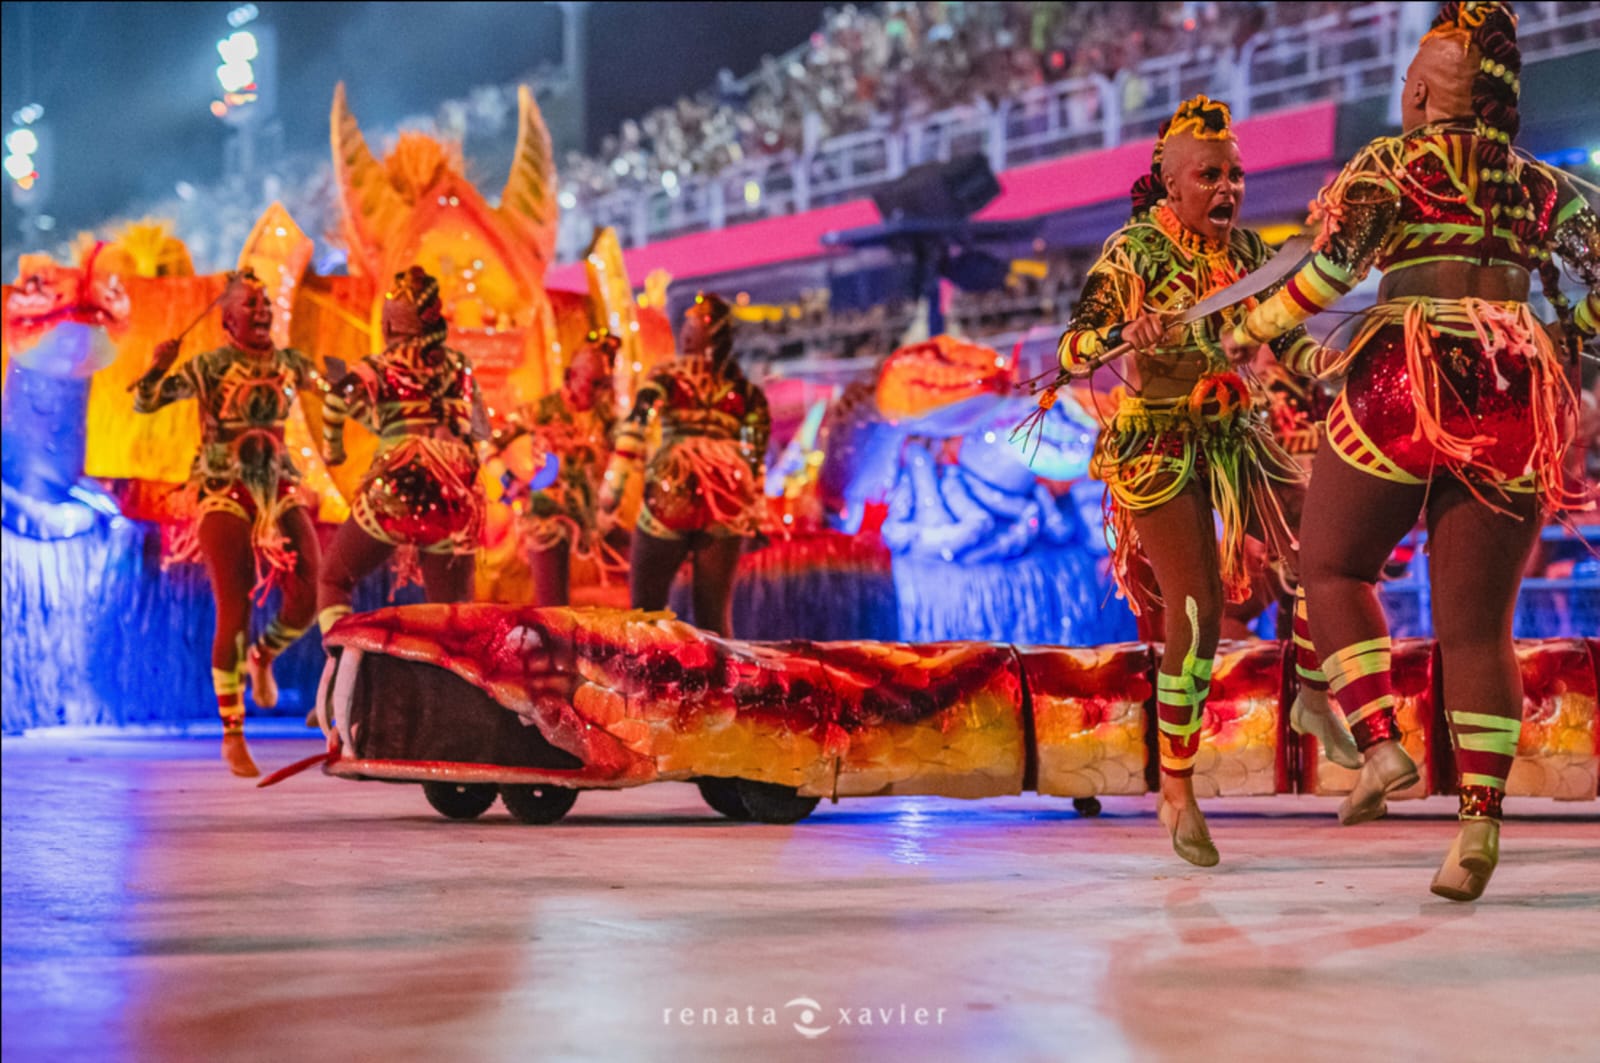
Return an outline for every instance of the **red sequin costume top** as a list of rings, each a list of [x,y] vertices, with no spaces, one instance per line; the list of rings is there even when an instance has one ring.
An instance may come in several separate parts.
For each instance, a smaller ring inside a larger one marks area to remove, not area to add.
[[[1336,453],[1360,469],[1397,482],[1422,484],[1437,474],[1455,475],[1488,502],[1487,492],[1532,491],[1551,507],[1570,500],[1570,486],[1562,483],[1561,458],[1571,434],[1573,394],[1550,339],[1525,303],[1409,296],[1381,302],[1359,317],[1346,353],[1320,368],[1326,376],[1349,374],[1326,427]],[[1536,270],[1555,253],[1569,264],[1589,290],[1571,317],[1577,331],[1592,336],[1600,319],[1600,229],[1594,212],[1555,170],[1513,153],[1507,171],[1482,172],[1473,160],[1480,131],[1468,119],[1428,124],[1400,137],[1383,137],[1368,145],[1318,197],[1310,221],[1320,230],[1315,257],[1237,327],[1239,342],[1268,341],[1336,302],[1374,266],[1390,273],[1435,261]],[[1521,184],[1521,204],[1509,207],[1481,193],[1489,181]]]
[[[272,585],[274,574],[293,570],[296,558],[278,524],[287,510],[311,504],[285,446],[285,424],[292,412],[295,396],[309,388],[326,390],[326,383],[308,357],[293,349],[278,349],[259,357],[230,345],[199,354],[164,377],[142,377],[135,386],[135,411],[148,414],[178,400],[197,399],[202,438],[184,495],[183,511],[167,557],[168,564],[199,559],[198,523],[209,513],[226,512],[250,523],[259,592]]]
[[[325,413],[325,437],[330,462],[343,461],[343,425],[351,417],[379,436],[379,451],[351,503],[352,517],[370,537],[392,545],[413,546],[424,552],[462,554],[474,552],[480,543],[484,508],[483,495],[477,484],[478,460],[473,441],[487,438],[487,422],[480,392],[467,357],[436,342],[409,341],[364,359],[333,387]]]
[[[762,467],[772,427],[765,394],[745,377],[731,358],[719,365],[709,356],[682,356],[655,371],[639,390],[633,410],[618,432],[616,449],[605,477],[619,496],[628,475],[643,462],[650,423],[659,414],[662,442],[645,467],[644,497],[638,523],[639,529],[656,538],[675,539],[694,533],[748,537],[760,530]]]
[[[1138,549],[1132,514],[1171,502],[1192,480],[1201,479],[1223,521],[1222,572],[1229,600],[1236,603],[1249,597],[1250,580],[1245,558],[1245,530],[1252,516],[1282,521],[1268,487],[1301,479],[1297,466],[1272,437],[1265,394],[1232,371],[1217,341],[1216,324],[1209,318],[1186,326],[1177,341],[1156,347],[1153,357],[1205,361],[1204,372],[1186,397],[1149,399],[1119,390],[1117,414],[1101,429],[1090,473],[1107,484],[1108,531],[1118,583],[1131,605],[1158,598],[1155,588],[1134,580],[1133,553]],[[1110,331],[1148,312],[1182,310],[1260,266],[1271,254],[1258,234],[1235,228],[1227,245],[1214,244],[1185,228],[1165,204],[1137,216],[1109,238],[1089,275],[1073,317],[1057,349],[1066,370],[1105,352]],[[1281,358],[1294,365],[1310,364],[1320,347],[1299,331],[1277,342]]]

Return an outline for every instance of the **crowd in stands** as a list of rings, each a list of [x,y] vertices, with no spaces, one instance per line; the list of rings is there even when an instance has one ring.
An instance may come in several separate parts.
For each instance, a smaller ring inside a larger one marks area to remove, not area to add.
[[[748,313],[736,325],[736,344],[743,358],[774,365],[788,360],[812,357],[870,359],[893,351],[916,326],[925,309],[909,298],[888,297],[863,310],[844,310],[830,306],[827,291],[806,292],[796,304],[760,314]],[[970,293],[949,287],[945,299],[946,331],[977,341],[1009,345],[1017,335],[1042,322],[1062,322],[1069,317],[1095,253],[1093,248],[1070,252],[1054,251],[1039,259],[1017,264],[1000,290]]]
[[[1350,8],[1339,2],[1223,3],[1182,0],[1112,3],[1021,2],[961,3],[942,0],[901,0],[877,6],[831,9],[807,44],[782,59],[765,56],[756,71],[742,82],[724,70],[715,87],[626,123],[603,141],[596,157],[570,152],[562,165],[562,185],[587,198],[624,188],[672,186],[754,157],[806,153],[828,137],[869,128],[897,129],[906,122],[964,103],[992,107],[1040,84],[1097,73],[1110,77],[1146,58],[1206,47],[1227,52],[1262,30]]]

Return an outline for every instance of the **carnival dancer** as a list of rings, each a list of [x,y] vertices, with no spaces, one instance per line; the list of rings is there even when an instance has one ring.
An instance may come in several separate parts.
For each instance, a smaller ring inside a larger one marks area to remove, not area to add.
[[[549,477],[548,466],[536,468],[532,482],[508,481],[505,500],[517,510],[516,531],[521,549],[533,572],[537,605],[564,606],[570,601],[570,560],[573,553],[596,560],[603,570],[627,564],[600,533],[597,503],[610,454],[616,418],[613,379],[615,359],[622,341],[607,329],[591,331],[567,368],[562,388],[512,414],[495,440],[502,452],[520,439],[530,439],[537,464],[554,463],[554,474],[547,484],[536,488],[531,485]]]
[[[700,293],[684,316],[678,358],[655,371],[639,391],[632,411],[620,429],[601,494],[601,511],[611,515],[618,507],[628,481],[644,461],[648,427],[659,412],[662,444],[645,466],[643,503],[631,543],[630,596],[635,608],[664,609],[676,571],[691,552],[694,558],[693,603],[696,625],[727,637],[732,632],[729,612],[732,584],[743,542],[760,530],[762,471],[771,425],[766,395],[743,375],[733,357],[730,308],[719,296]]]
[[[183,498],[184,517],[173,538],[167,563],[204,559],[216,604],[216,624],[211,657],[213,685],[224,727],[222,756],[234,774],[247,777],[259,774],[245,741],[243,689],[248,678],[257,707],[270,708],[278,701],[271,662],[306,630],[315,611],[319,545],[308,507],[313,503],[285,446],[285,426],[297,394],[326,390],[325,382],[309,359],[297,351],[273,347],[272,306],[264,286],[250,270],[230,273],[220,303],[229,345],[198,355],[168,374],[180,351],[180,338],[158,344],[149,370],[135,383],[135,410],[147,414],[178,400],[197,399],[203,437]],[[249,650],[245,650],[253,598],[262,598],[273,585],[282,588],[281,608]]]
[[[444,346],[447,331],[436,280],[418,266],[397,274],[384,302],[381,323],[386,349],[364,359],[332,387],[324,416],[326,457],[331,466],[344,462],[343,430],[346,418],[353,418],[379,436],[379,450],[352,500],[350,517],[332,539],[318,588],[318,624],[323,633],[351,610],[350,601],[356,582],[402,550],[399,568],[406,579],[417,565],[429,602],[459,602],[471,599],[476,550],[481,537],[485,503],[477,479],[479,464],[475,443],[488,437],[487,422],[479,388],[466,355]]]
[[[1237,226],[1244,190],[1244,174],[1227,107],[1200,95],[1184,103],[1162,128],[1150,172],[1134,184],[1132,219],[1106,242],[1058,350],[1065,375],[1099,363],[1123,342],[1133,347],[1132,375],[1097,443],[1090,473],[1107,484],[1107,525],[1117,582],[1135,611],[1160,602],[1164,615],[1164,647],[1157,684],[1161,779],[1159,814],[1180,857],[1203,867],[1220,859],[1194,795],[1192,774],[1225,601],[1240,602],[1251,594],[1244,539],[1249,529],[1280,558],[1294,555],[1292,524],[1301,475],[1294,461],[1274,442],[1264,396],[1230,368],[1217,341],[1219,323],[1207,318],[1177,329],[1173,315],[1260,266],[1270,255],[1260,236]],[[1331,746],[1341,742],[1336,717],[1312,690],[1295,717]],[[1296,365],[1314,362],[1319,346],[1300,332],[1278,343],[1283,358]],[[1138,578],[1140,554],[1154,576],[1154,588]],[[1223,532],[1218,544],[1213,515],[1220,514]]]
[[[1419,771],[1400,745],[1390,671],[1391,641],[1375,588],[1382,564],[1423,513],[1429,530],[1434,627],[1443,662],[1443,697],[1456,749],[1461,828],[1432,884],[1433,893],[1463,902],[1480,896],[1497,864],[1501,805],[1520,730],[1523,690],[1510,632],[1521,572],[1539,536],[1542,515],[1573,500],[1572,485],[1562,482],[1561,459],[1572,429],[1573,394],[1558,353],[1527,304],[1531,271],[1537,271],[1568,330],[1593,335],[1600,312],[1600,224],[1562,175],[1515,151],[1520,61],[1514,16],[1503,3],[1447,3],[1420,45],[1403,84],[1403,135],[1377,139],[1360,152],[1312,205],[1318,253],[1283,289],[1249,314],[1226,340],[1232,357],[1247,358],[1350,290],[1374,265],[1385,272],[1377,305],[1358,317],[1346,353],[1325,368],[1329,375],[1347,375],[1314,465],[1306,511],[1302,563],[1314,642],[1366,761],[1340,813],[1342,823],[1357,823],[1384,814],[1386,795],[1415,782]],[[1574,313],[1561,295],[1552,252],[1569,262],[1589,290]]]

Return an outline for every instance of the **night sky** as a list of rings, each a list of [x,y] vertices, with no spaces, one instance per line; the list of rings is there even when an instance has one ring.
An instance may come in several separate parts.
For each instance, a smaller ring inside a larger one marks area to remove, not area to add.
[[[8,3],[3,4],[1,115],[7,118],[27,102],[42,103],[54,150],[48,211],[58,219],[57,233],[70,233],[116,216],[134,201],[169,195],[177,182],[208,183],[220,177],[227,127],[207,110],[218,93],[216,41],[231,32],[225,20],[234,3]],[[508,82],[560,57],[562,16],[557,5],[533,3],[279,3],[257,0],[261,23],[276,26],[279,54],[278,110],[288,151],[328,152],[328,111],[336,81],[346,81],[356,114],[366,128],[387,127],[410,115],[431,114],[444,99],[464,97],[473,86]],[[626,118],[711,86],[724,65],[742,76],[755,68],[764,53],[781,54],[817,30],[825,4],[597,3],[588,5],[588,140],[591,147]],[[6,243],[15,238],[15,210],[6,199]]]

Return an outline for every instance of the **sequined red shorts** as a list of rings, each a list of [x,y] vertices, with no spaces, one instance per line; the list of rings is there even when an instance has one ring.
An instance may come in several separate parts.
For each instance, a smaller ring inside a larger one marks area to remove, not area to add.
[[[478,467],[474,451],[460,440],[410,437],[379,454],[352,502],[352,517],[369,536],[392,545],[412,545],[426,553],[466,554],[474,552],[480,544],[484,515],[483,495],[476,482]]]
[[[1437,367],[1438,387],[1428,389],[1413,380],[1407,361],[1405,327],[1398,322],[1376,330],[1355,356],[1345,387],[1329,414],[1326,433],[1336,453],[1356,467],[1395,482],[1421,484],[1442,473],[1473,479],[1507,491],[1536,491],[1534,462],[1536,441],[1532,396],[1537,380],[1526,356],[1505,352],[1490,360],[1478,339],[1445,333],[1431,336],[1433,364]],[[1453,453],[1441,448],[1419,424],[1419,406],[1430,405],[1440,430],[1466,444]]]

